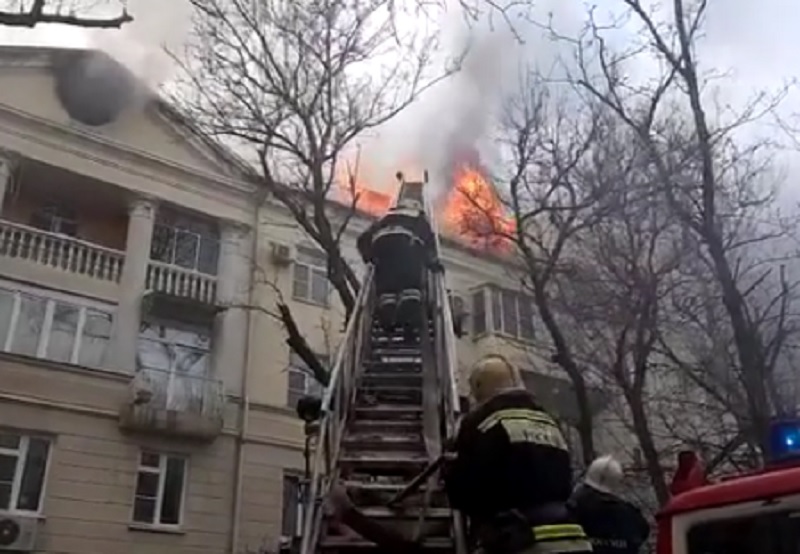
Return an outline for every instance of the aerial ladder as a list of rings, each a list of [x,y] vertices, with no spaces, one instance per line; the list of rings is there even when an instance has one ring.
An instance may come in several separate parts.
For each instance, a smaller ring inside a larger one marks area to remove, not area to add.
[[[331,377],[322,402],[322,412],[303,505],[300,554],[377,552],[380,547],[332,522],[326,500],[334,483],[343,483],[356,506],[363,514],[399,531],[408,539],[419,540],[423,550],[439,553],[467,554],[461,515],[449,507],[437,471],[430,471],[442,459],[443,443],[454,434],[459,413],[456,348],[452,313],[443,273],[427,272],[422,305],[422,330],[413,341],[402,334],[386,334],[373,317],[375,302],[373,269],[370,265],[332,368]],[[440,248],[435,215],[425,200],[424,182],[402,182],[396,201],[409,197],[421,200],[436,237],[436,250]]]

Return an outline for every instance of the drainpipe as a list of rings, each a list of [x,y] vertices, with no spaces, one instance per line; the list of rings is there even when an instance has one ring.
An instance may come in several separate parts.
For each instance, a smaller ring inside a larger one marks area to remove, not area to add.
[[[250,350],[251,336],[254,328],[253,321],[254,310],[248,310],[247,317],[247,333],[245,339],[245,366],[242,380],[240,420],[239,429],[237,440],[235,477],[230,542],[230,554],[237,554],[239,547],[239,542],[242,498],[244,459],[245,461],[244,450],[248,426],[250,403],[248,392],[248,380],[250,369],[250,362],[251,354]],[[260,211],[267,195],[261,191],[257,191],[255,201],[256,207],[252,230],[252,237],[251,260],[253,264],[257,258],[259,239],[259,221]],[[257,300],[252,280],[253,271],[251,267],[250,272],[251,279],[248,297],[248,304],[252,306]]]

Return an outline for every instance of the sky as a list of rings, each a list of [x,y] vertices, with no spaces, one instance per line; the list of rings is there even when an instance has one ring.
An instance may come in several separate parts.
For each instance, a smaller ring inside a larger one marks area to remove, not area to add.
[[[399,158],[420,158],[422,167],[435,163],[424,157],[435,156],[437,145],[447,141],[447,134],[465,137],[479,145],[485,138],[486,118],[475,117],[476,113],[489,112],[491,105],[500,98],[496,83],[513,77],[509,72],[514,60],[522,56],[546,65],[558,52],[558,47],[543,38],[538,29],[516,22],[526,44],[516,46],[499,23],[491,33],[482,25],[476,42],[477,62],[453,83],[442,87],[392,124],[384,134],[384,140],[371,146],[375,159],[383,152],[387,168]],[[795,60],[800,51],[800,34],[795,30],[800,17],[800,3],[796,0],[709,0],[709,12],[704,36],[698,48],[702,67],[729,72],[729,78],[719,82],[720,93],[727,102],[739,106],[759,90],[776,90],[789,80],[800,78],[800,64]],[[175,69],[162,47],[177,48],[190,30],[188,0],[128,0],[128,8],[135,20],[120,31],[92,31],[53,25],[27,29],[0,28],[0,43],[102,48],[116,57],[152,86],[168,81]],[[537,5],[538,18],[543,20],[550,12],[561,29],[575,31],[587,9],[581,0],[538,0]],[[788,150],[780,160],[789,167],[786,188],[791,198],[800,198],[800,155]],[[792,88],[781,108],[781,115],[789,121],[800,112],[800,93]],[[765,133],[778,134],[775,128],[762,126],[745,131],[756,135]],[[605,10],[622,0],[606,0],[600,4]],[[380,142],[406,145],[402,148],[388,148]]]

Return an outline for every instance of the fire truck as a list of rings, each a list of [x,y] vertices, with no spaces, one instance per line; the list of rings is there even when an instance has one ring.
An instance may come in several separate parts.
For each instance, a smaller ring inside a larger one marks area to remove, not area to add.
[[[657,554],[797,554],[800,550],[800,419],[775,422],[771,427],[769,459],[762,469],[723,478],[713,483],[706,478],[701,462],[693,452],[679,453],[678,466],[671,487],[672,497],[657,516]]]

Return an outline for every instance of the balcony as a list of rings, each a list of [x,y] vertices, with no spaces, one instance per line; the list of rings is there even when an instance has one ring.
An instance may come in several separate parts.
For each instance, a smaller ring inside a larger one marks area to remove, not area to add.
[[[26,225],[0,220],[0,256],[15,259],[32,264],[53,268],[61,271],[115,283],[119,281],[124,260],[124,253],[65,235],[40,230]]]
[[[146,290],[178,298],[188,299],[205,304],[215,304],[216,297],[217,280],[215,276],[169,264],[151,260],[148,267],[146,282]]]
[[[143,368],[137,372],[131,383],[130,389],[131,393],[129,401],[121,407],[119,417],[120,429],[130,432],[152,433],[165,436],[203,441],[212,441],[222,432],[225,402],[223,383],[220,381],[201,376],[182,374],[159,369]]]

